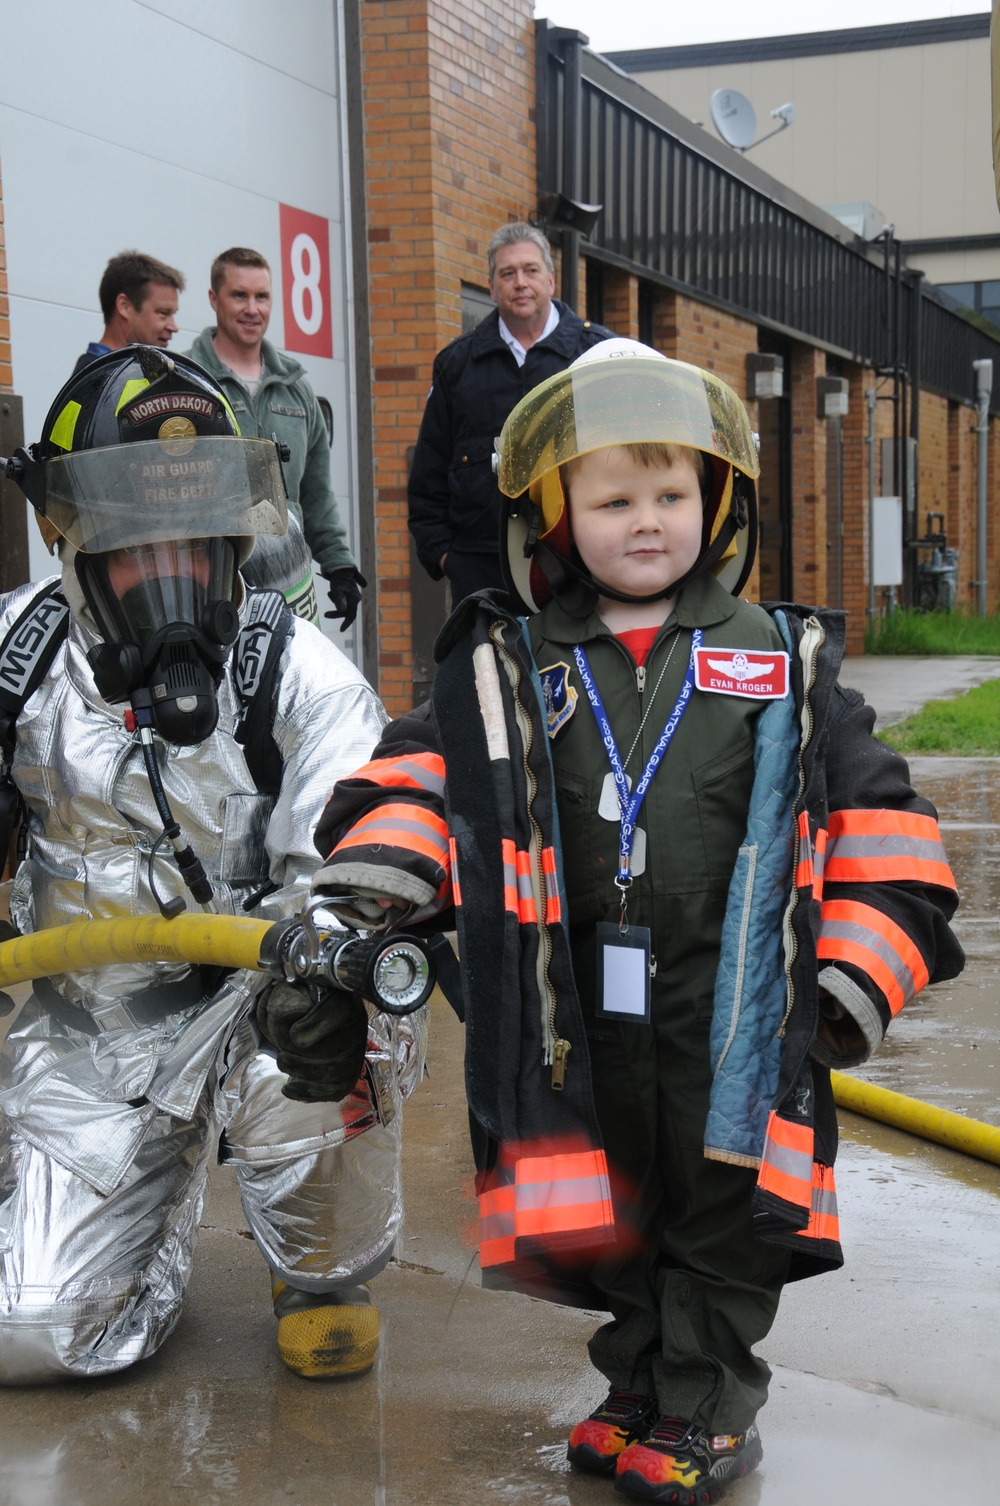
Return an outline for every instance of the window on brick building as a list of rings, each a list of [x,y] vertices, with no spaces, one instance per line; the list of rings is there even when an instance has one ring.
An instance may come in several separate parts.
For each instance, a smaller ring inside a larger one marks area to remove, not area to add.
[[[494,306],[488,290],[468,284],[461,283],[461,308],[462,334],[467,333],[478,326],[492,310]]]

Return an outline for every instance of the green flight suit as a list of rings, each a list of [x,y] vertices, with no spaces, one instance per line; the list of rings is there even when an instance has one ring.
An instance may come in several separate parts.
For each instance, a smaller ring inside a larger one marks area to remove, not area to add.
[[[588,1032],[596,1105],[615,1184],[616,1219],[632,1240],[591,1273],[614,1317],[590,1341],[591,1360],[613,1386],[657,1396],[660,1412],[698,1422],[712,1433],[742,1433],[765,1400],[770,1370],[750,1349],[771,1327],[788,1267],[788,1252],[756,1239],[750,1217],[755,1170],[705,1158],[703,1140],[710,1086],[709,1038],[714,986],[729,881],[746,825],[753,775],[753,732],[761,702],[696,690],[646,794],[637,825],[647,833],[647,865],[628,893],[628,921],[649,927],[655,964],[650,1024],[610,1021],[595,1017],[596,921],[618,919],[618,823],[598,815],[601,789],[611,768],[571,650],[583,645],[625,768],[634,787],[677,700],[690,656],[693,627],[703,628],[703,645],[768,651],[784,647],[776,626],[761,608],[732,598],[710,575],[688,583],[641,670],[595,614],[581,622],[552,602],[528,623],[539,671],[566,663],[577,706],[552,741],[574,967]]]

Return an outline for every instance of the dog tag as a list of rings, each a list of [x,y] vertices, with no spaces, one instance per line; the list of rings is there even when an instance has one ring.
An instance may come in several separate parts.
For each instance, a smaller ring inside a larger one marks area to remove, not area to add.
[[[609,771],[603,781],[598,809],[599,816],[620,825],[621,818],[614,775]],[[638,877],[645,871],[647,851],[646,832],[640,828],[636,828],[633,833],[630,872],[633,877]],[[631,788],[631,782],[626,774],[626,778]]]

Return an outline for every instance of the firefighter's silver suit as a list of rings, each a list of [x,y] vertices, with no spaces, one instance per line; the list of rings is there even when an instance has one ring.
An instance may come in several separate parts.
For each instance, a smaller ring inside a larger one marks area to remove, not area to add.
[[[294,1287],[318,1292],[367,1280],[388,1261],[401,1215],[399,1176],[400,1102],[423,1068],[424,1019],[394,1024],[371,1014],[366,1072],[355,1092],[339,1104],[305,1104],[284,1098],[275,1061],[257,1049],[248,1008],[265,975],[238,970],[199,1003],[197,969],[155,962],[57,977],[28,1001],[9,1032],[0,1064],[0,1380],[11,1384],[100,1375],[126,1367],[157,1349],[178,1320],[213,1156],[235,1168],[247,1223],[268,1265]],[[272,881],[280,886],[250,913],[267,919],[288,916],[307,898],[310,873],[319,864],[311,833],[335,781],[365,762],[386,719],[379,700],[353,665],[310,624],[296,621],[280,666],[274,734],[284,762],[278,799],[259,794],[234,734],[241,710],[228,667],[219,689],[219,728],[197,747],[156,746],[166,793],[182,832],[209,872],[220,913],[243,914],[243,901]],[[68,637],[18,721],[14,777],[30,812],[30,850],[16,877],[10,912],[21,932],[92,918],[156,912],[146,873],[150,850],[161,830],[138,742],[96,690],[85,653],[97,638],[74,613]],[[150,986],[188,979],[191,997],[172,1013],[149,1019]],[[37,584],[0,598],[0,636],[23,610]],[[161,848],[154,869],[160,894],[178,893],[178,872]]]

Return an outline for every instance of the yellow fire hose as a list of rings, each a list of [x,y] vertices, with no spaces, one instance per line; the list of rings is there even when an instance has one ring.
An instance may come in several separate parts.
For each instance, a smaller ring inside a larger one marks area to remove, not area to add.
[[[836,1103],[841,1107],[994,1164],[1000,1165],[1000,1129],[953,1112],[937,1108],[907,1096],[835,1071],[831,1075]]]
[[[287,921],[275,922],[203,913],[187,913],[168,920],[153,916],[102,921],[87,920],[35,932],[0,944],[0,989],[41,977],[104,967],[119,963],[169,961],[264,971],[290,979],[326,981],[360,995],[385,1012],[402,1016],[422,1006],[434,986],[435,973],[427,945],[418,939],[398,932],[364,939],[357,933],[333,930],[312,918],[319,902]]]
[[[260,970],[263,939],[274,923],[246,918],[193,913],[166,920],[156,917],[128,918],[106,921],[83,921],[30,934],[0,944],[0,989],[47,975],[96,968],[124,962],[179,961]],[[836,1103],[843,1108],[1000,1166],[1000,1129],[835,1071],[831,1075]]]
[[[168,920],[153,916],[103,921],[82,921],[29,934],[0,944],[0,988],[52,974],[97,968],[125,962],[175,961],[252,969],[259,969],[262,941],[274,922],[193,912]]]

